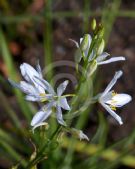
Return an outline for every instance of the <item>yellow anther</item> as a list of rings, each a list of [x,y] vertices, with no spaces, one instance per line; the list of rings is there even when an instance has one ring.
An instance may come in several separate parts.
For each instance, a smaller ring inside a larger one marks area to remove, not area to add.
[[[46,94],[44,93],[40,93],[40,96],[46,96]]]
[[[40,93],[40,96],[43,97],[45,97],[41,99],[41,102],[45,102],[47,99],[46,98],[46,94],[44,93]]]
[[[115,111],[116,111],[116,107],[111,105],[110,104],[110,108]]]
[[[44,102],[48,99],[44,98],[40,100],[42,101],[40,102]]]
[[[112,96],[114,96],[118,94],[114,91],[112,91]]]

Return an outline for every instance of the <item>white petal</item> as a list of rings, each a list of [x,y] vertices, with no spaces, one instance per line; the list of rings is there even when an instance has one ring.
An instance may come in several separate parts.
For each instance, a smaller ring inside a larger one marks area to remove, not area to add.
[[[58,86],[57,91],[57,95],[60,96],[63,94],[69,82],[67,79],[66,81],[65,81]]]
[[[113,99],[108,101],[105,103],[110,104],[116,107],[122,107],[123,106],[132,100],[132,97],[130,95],[126,94],[117,94],[111,98]]]
[[[42,109],[38,112],[36,113],[31,122],[31,126],[36,126],[43,122],[44,121],[51,115],[52,111],[52,107],[54,103],[55,102],[51,102],[42,107]]]
[[[40,111],[36,113],[31,122],[31,126],[34,126],[38,124],[42,123],[45,115],[45,112],[44,111]]]
[[[49,109],[45,111],[42,111],[42,110],[36,113],[31,122],[31,126],[36,126],[44,121],[51,115],[52,111]]]
[[[101,103],[104,108],[108,111],[108,114],[109,112],[111,116],[117,120],[120,125],[124,124],[123,123],[123,122],[120,116],[119,116],[107,105],[103,103]]]
[[[99,98],[99,102],[104,103],[106,103],[112,99],[112,92],[114,91],[111,91],[109,92],[105,95],[104,96],[100,95]]]
[[[40,98],[35,96],[28,95],[24,98],[28,101],[33,101],[33,102],[37,101],[41,101],[41,99]]]
[[[108,93],[115,84],[120,77],[121,77],[123,73],[120,69],[120,71],[116,72],[113,78],[104,91],[101,96],[102,97]]]
[[[36,66],[36,69],[40,76],[41,79],[43,77],[41,68],[39,62],[39,60]]]
[[[124,61],[125,59],[125,57],[121,57],[123,56],[119,57],[113,57],[105,61],[98,62],[98,65],[101,65],[110,63],[120,61]]]
[[[23,63],[23,65],[22,63],[20,67],[22,75],[26,81],[28,81],[30,83],[34,83],[35,87],[39,90],[40,93],[44,93],[44,89],[40,86],[33,80],[34,76],[36,76],[40,77],[40,74],[30,65],[26,63]]]
[[[33,76],[39,76],[39,75],[35,69],[30,65],[26,63],[24,63],[20,65],[20,67],[21,73],[25,80],[29,82],[31,82]]]
[[[23,92],[27,94],[31,94],[34,95],[38,94],[38,91],[35,87],[28,83],[24,81],[21,81],[20,84],[20,86]]]
[[[83,39],[84,38],[80,38],[80,45],[81,43]]]
[[[70,110],[70,106],[69,106],[66,98],[60,98],[59,103],[59,104],[62,108],[66,110]]]
[[[39,77],[36,76],[33,78],[35,82],[41,86],[43,89],[44,87],[44,91],[45,90],[50,93],[50,94],[55,95],[55,92],[51,85],[45,80]]]
[[[34,132],[34,130],[38,127],[42,126],[46,126],[47,129],[49,125],[47,124],[49,123],[44,122],[42,122],[36,125],[32,128],[33,134]]]
[[[31,82],[31,78],[30,80],[29,77],[27,75],[25,68],[25,64],[26,63],[20,65],[20,67],[21,73],[25,80],[29,82]]]
[[[108,52],[104,52],[96,58],[97,62],[100,62],[106,59],[106,57],[107,57],[111,54],[106,53]]]
[[[10,79],[8,79],[8,80],[12,86],[19,89],[23,92],[27,94],[37,95],[38,93],[38,92],[35,87],[34,87],[28,83],[24,81],[21,81],[19,85],[19,83],[16,83]]]
[[[64,120],[63,121],[62,111],[60,106],[57,106],[56,108],[57,110],[56,115],[58,123],[62,125],[66,126],[66,124]]]

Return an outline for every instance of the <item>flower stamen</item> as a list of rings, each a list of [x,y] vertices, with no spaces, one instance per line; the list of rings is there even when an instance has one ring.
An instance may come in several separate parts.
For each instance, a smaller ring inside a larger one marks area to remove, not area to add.
[[[113,91],[112,92],[112,97],[116,96],[117,94],[117,92]]]
[[[47,94],[43,93],[38,94],[42,97],[45,97],[41,99],[41,102],[45,102],[47,99],[46,100],[46,95]]]
[[[110,108],[114,111],[116,111],[116,107],[112,105],[110,105]]]

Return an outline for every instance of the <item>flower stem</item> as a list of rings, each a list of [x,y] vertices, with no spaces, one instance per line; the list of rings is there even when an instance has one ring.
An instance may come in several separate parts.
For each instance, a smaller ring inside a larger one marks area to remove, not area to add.
[[[37,154],[37,157],[28,163],[27,167],[25,168],[28,169],[37,164],[38,162],[43,160],[44,158],[44,154],[43,154],[45,150],[51,143],[57,135],[62,128],[63,127],[59,125],[56,129],[52,135],[50,139],[43,147]]]

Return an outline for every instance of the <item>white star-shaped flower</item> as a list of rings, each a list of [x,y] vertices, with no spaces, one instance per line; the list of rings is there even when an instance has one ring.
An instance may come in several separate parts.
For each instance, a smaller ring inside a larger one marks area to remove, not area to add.
[[[42,125],[45,120],[50,116],[52,112],[52,108],[54,107],[56,112],[56,117],[59,124],[66,126],[66,124],[64,120],[63,119],[62,111],[61,107],[62,108],[66,110],[70,110],[70,108],[67,101],[66,96],[66,95],[61,96],[64,92],[68,84],[68,82],[67,80],[60,84],[57,89],[57,92],[55,92],[51,85],[48,82],[41,78],[37,77],[35,77],[35,81],[38,80],[40,80],[36,82],[42,87],[48,91],[49,95],[51,95],[51,96],[48,101],[50,102],[46,104],[46,105],[42,107],[40,111],[36,113],[31,122],[31,126],[33,126],[35,128]]]
[[[15,87],[19,89],[26,94],[26,100],[31,101],[41,102],[45,102],[46,100],[46,104],[36,113],[31,122],[31,126],[32,126],[34,130],[35,128],[46,124],[44,121],[50,116],[53,110],[51,109],[54,108],[55,108],[56,113],[56,117],[59,124],[66,126],[66,124],[64,120],[63,121],[62,111],[61,107],[62,108],[66,110],[70,110],[70,108],[66,99],[67,95],[62,95],[64,92],[68,84],[68,82],[67,80],[60,84],[57,89],[57,92],[55,92],[52,86],[45,80],[43,78],[41,71],[40,65],[38,64],[36,68],[36,70],[30,65],[26,63],[23,63],[20,67],[22,76],[23,76],[26,81],[21,81],[20,83],[16,83],[10,79],[9,80],[10,84]]]
[[[132,97],[130,95],[122,93],[120,94],[118,94],[113,91],[111,91],[112,88],[120,77],[121,77],[123,73],[122,71],[117,71],[119,72],[116,72],[113,78],[104,91],[100,96],[99,99],[100,104],[119,122],[119,124],[122,125],[123,123],[123,122],[120,116],[115,113],[115,111],[117,107],[121,107],[123,106],[132,100]]]

